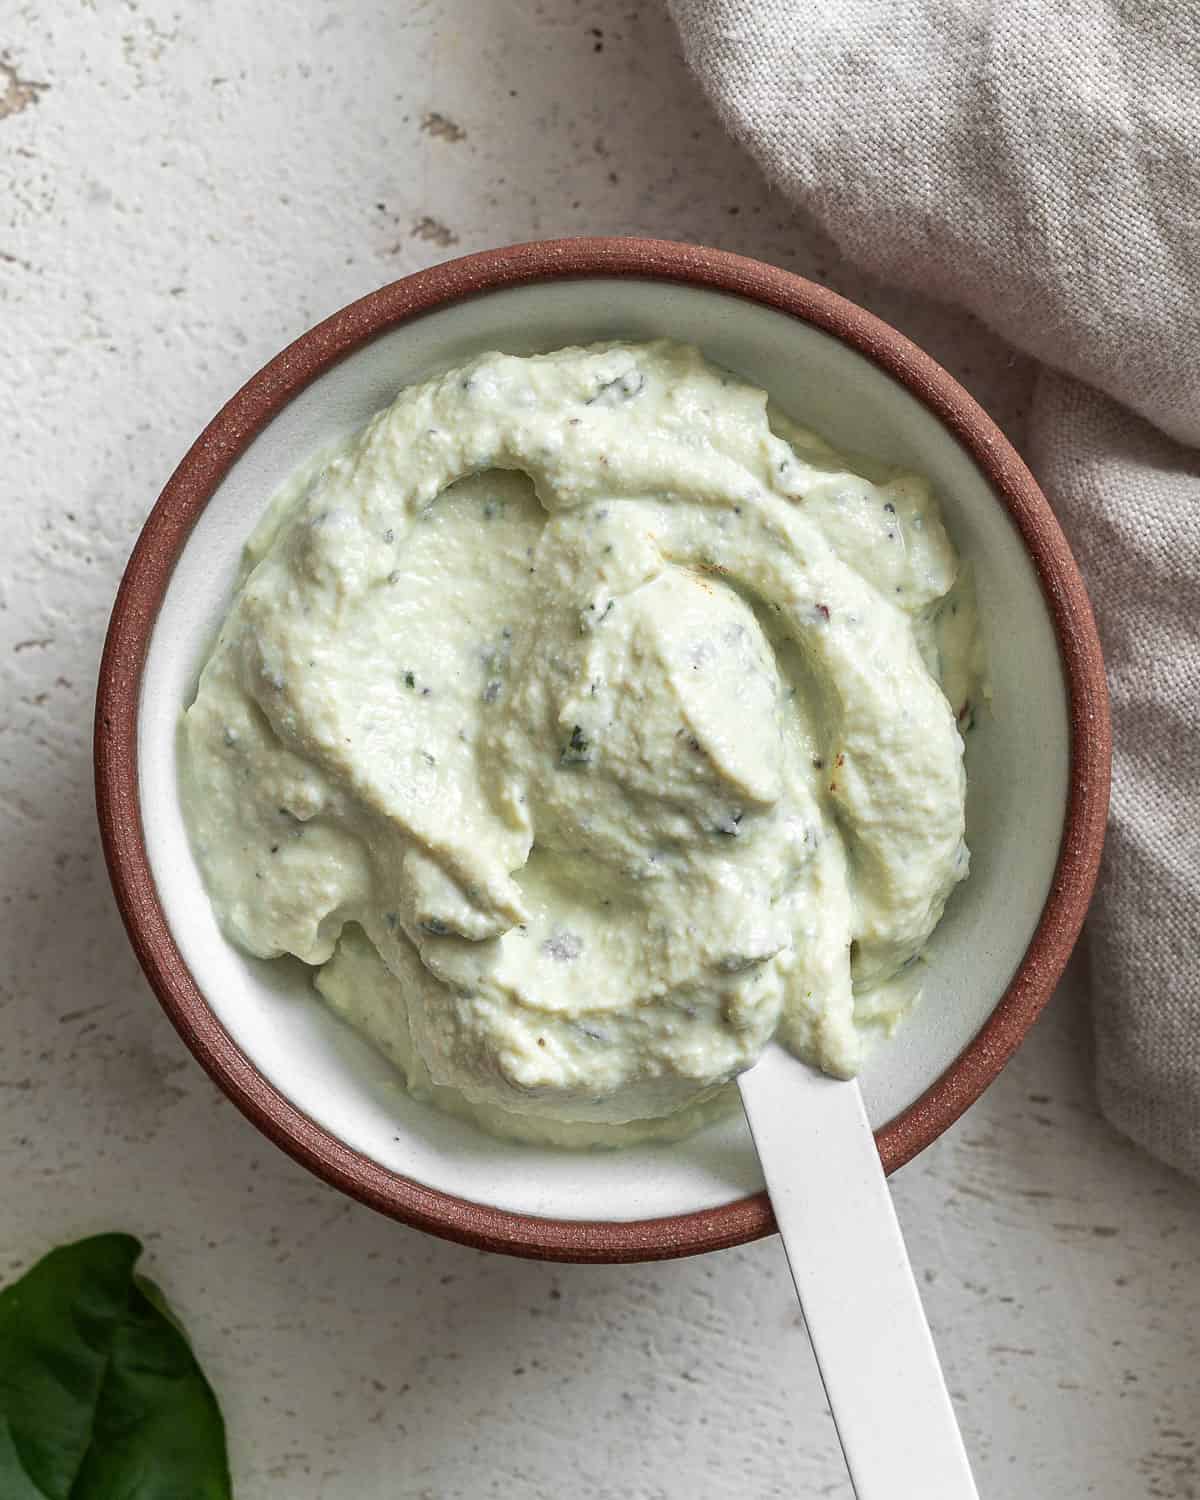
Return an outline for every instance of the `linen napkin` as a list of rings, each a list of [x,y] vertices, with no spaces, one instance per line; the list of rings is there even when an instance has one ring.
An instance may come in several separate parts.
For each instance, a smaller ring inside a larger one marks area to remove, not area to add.
[[[1096,606],[1112,696],[1115,746],[1111,822],[1096,901],[1088,926],[1100,1102],[1114,1124],[1163,1159],[1200,1178],[1200,426],[1200,8],[1187,0],[670,0],[689,61],[726,124],[780,188],[819,221],[844,252],[877,276],[957,302],[1040,362],[1026,455],[1067,532]]]

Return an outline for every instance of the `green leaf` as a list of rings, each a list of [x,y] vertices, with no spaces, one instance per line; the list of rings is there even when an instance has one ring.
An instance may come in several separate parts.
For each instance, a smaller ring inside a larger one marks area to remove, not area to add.
[[[133,1273],[142,1246],[131,1236],[110,1233],[53,1250],[18,1281],[0,1292],[0,1495],[5,1500],[232,1500],[223,1421],[215,1398],[180,1327],[156,1287]]]

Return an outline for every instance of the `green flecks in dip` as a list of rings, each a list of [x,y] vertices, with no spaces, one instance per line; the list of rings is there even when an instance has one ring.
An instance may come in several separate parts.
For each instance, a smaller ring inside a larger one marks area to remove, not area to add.
[[[889,1031],[917,994],[917,958],[966,868],[962,739],[980,703],[975,603],[923,479],[844,459],[687,347],[664,343],[571,349],[529,359],[493,354],[404,392],[354,439],[295,478],[252,537],[237,595],[183,724],[183,806],[222,928],[253,955],[293,954],[314,967],[325,999],[396,1062],[412,1091],[504,1135],[582,1145],[684,1133],[730,1100],[728,1084],[774,1036],[831,1074],[853,1075],[871,1032]]]

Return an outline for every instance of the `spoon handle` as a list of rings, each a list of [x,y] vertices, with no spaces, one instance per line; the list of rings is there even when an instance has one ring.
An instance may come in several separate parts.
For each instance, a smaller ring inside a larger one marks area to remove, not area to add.
[[[809,1335],[857,1500],[979,1500],[858,1085],[826,1078],[775,1045],[738,1082]]]

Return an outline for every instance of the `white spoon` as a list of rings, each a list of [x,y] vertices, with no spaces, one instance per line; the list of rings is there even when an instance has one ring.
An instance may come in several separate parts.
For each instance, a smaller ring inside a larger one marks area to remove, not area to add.
[[[977,1492],[857,1083],[829,1079],[774,1044],[739,1081],[742,1100],[857,1500],[978,1500]]]

